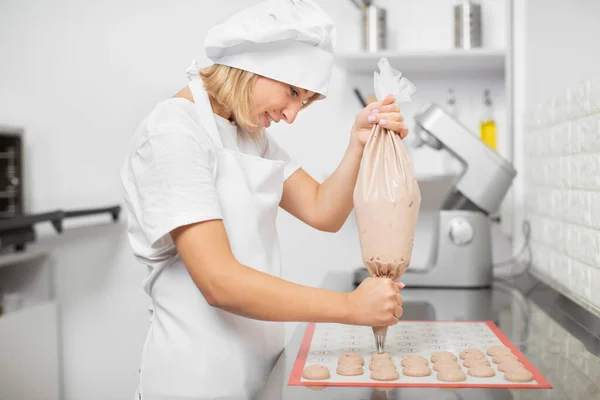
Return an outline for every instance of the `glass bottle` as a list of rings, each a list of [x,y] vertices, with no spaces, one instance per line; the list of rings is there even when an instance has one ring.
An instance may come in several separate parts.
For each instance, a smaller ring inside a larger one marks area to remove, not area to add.
[[[481,140],[494,150],[496,150],[496,124],[494,119],[492,103],[489,90],[485,88],[484,95],[484,108],[482,117],[480,123],[480,136]]]

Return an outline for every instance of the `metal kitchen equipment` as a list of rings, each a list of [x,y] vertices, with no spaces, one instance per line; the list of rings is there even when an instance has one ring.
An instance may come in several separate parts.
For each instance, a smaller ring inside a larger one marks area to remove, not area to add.
[[[364,51],[371,52],[377,52],[387,49],[387,11],[384,9],[375,5],[369,0],[362,9],[362,47]]]
[[[64,219],[104,213],[110,213],[113,221],[117,221],[121,209],[119,205],[110,207],[65,211],[61,210],[39,213],[29,213],[25,211],[23,188],[23,168],[25,158],[23,148],[23,128],[0,126],[0,251],[4,251],[8,248],[13,248],[17,251],[24,251],[28,243],[36,241],[35,224],[45,222],[50,222],[58,233],[62,233],[62,223]]]
[[[25,250],[27,244],[36,240],[36,235],[34,227],[35,223],[50,222],[58,234],[63,232],[63,220],[67,218],[72,218],[97,214],[107,213],[111,215],[113,221],[117,222],[121,209],[121,205],[107,207],[90,209],[65,211],[63,210],[56,210],[51,212],[30,214],[25,214],[7,218],[0,218],[0,251],[13,246],[15,250],[20,251]]]
[[[4,126],[0,126],[0,218],[12,217],[23,213],[23,172],[22,157],[23,149],[22,138],[23,130],[19,128]]]
[[[455,43],[455,47],[461,49],[467,49],[478,48],[482,46],[482,33],[481,10],[481,6],[470,1],[466,0],[454,6]]]
[[[458,121],[436,104],[428,104],[415,116],[416,128],[415,135],[421,137],[424,143],[437,150],[445,149],[460,161],[464,169],[443,201],[436,223],[433,228],[436,232],[431,237],[435,242],[431,247],[430,264],[424,267],[411,265],[401,279],[408,287],[486,287],[491,285],[493,277],[491,226],[490,215],[498,209],[516,174],[512,164],[490,148]],[[360,282],[370,275],[365,267],[355,271],[355,281]]]

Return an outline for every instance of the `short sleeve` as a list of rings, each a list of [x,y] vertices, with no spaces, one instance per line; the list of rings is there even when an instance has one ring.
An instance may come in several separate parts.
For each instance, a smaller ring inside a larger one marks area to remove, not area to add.
[[[137,205],[135,213],[141,229],[152,246],[158,241],[177,227],[193,223],[223,218],[214,180],[213,170],[216,161],[213,146],[208,138],[204,140],[185,128],[177,126],[159,126],[148,132],[130,156],[130,194],[134,199],[133,203]]]
[[[284,182],[295,172],[302,167],[265,131],[264,134],[264,148],[263,152],[262,157],[266,159],[284,161]]]

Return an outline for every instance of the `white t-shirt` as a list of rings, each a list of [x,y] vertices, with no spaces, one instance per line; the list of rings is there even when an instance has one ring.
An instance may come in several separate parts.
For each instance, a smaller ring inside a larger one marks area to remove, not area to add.
[[[222,218],[221,208],[214,181],[213,170],[216,160],[212,141],[201,125],[195,104],[183,98],[172,98],[159,103],[138,127],[125,162],[121,170],[121,179],[125,194],[125,201],[129,227],[128,235],[134,254],[139,261],[151,267],[155,264],[162,263],[177,253],[169,232],[178,227],[197,222]],[[254,140],[234,124],[218,115],[214,115],[220,137],[224,148],[268,159],[284,161],[284,180],[301,167],[265,132],[260,139]]]

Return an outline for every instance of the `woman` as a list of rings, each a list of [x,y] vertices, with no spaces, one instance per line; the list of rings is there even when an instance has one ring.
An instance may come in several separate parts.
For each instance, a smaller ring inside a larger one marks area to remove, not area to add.
[[[391,280],[367,279],[352,293],[341,293],[302,286],[279,279],[280,259],[276,227],[278,206],[316,229],[331,232],[339,230],[353,208],[352,197],[363,149],[374,122],[385,126],[404,137],[408,133],[398,108],[391,97],[380,103],[371,104],[357,115],[344,158],[334,173],[322,185],[311,179],[263,129],[276,122],[293,123],[299,111],[326,95],[332,64],[334,27],[329,17],[310,0],[280,0],[265,2],[241,12],[209,31],[206,41],[207,55],[215,64],[198,73],[190,71],[191,83],[172,98],[159,103],[136,131],[122,174],[129,222],[129,239],[135,255],[150,271],[143,287],[152,299],[151,324],[143,350],[138,398],[147,399],[252,399],[265,381],[283,347],[283,321],[329,322],[370,326],[394,325],[402,313],[399,285]]]

